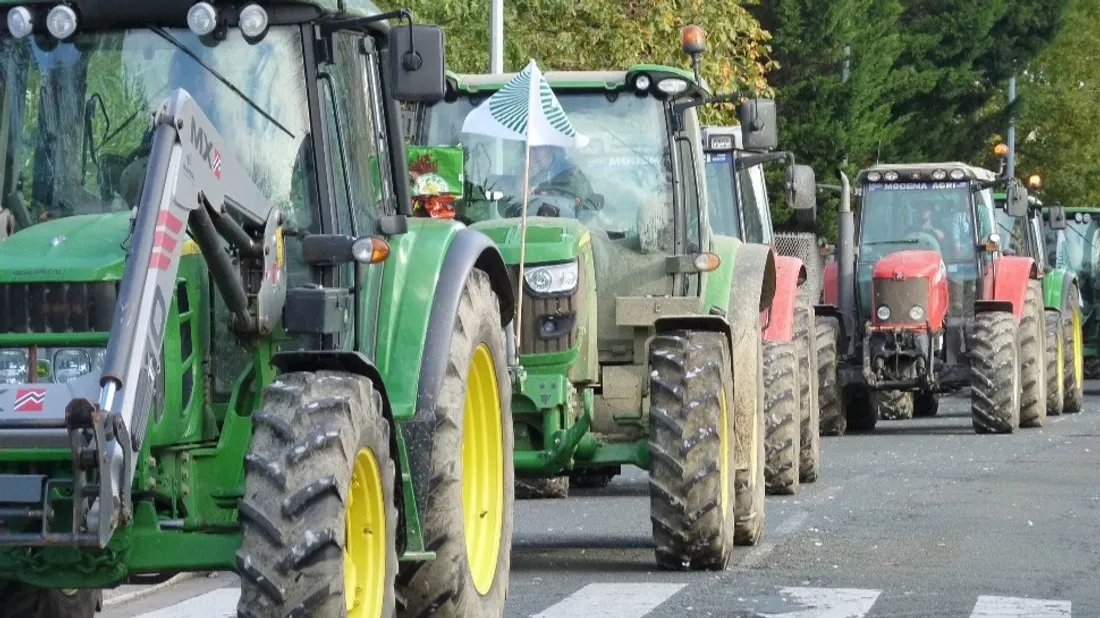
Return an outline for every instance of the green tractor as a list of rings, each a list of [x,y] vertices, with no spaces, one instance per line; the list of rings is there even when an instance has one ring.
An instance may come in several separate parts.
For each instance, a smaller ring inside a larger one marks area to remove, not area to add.
[[[0,206],[0,617],[90,618],[101,604],[101,589],[127,583],[148,585],[187,571],[232,570],[241,575],[240,617],[502,616],[509,577],[513,493],[511,383],[505,330],[514,300],[502,254],[485,234],[452,221],[412,217],[399,103],[440,100],[444,94],[443,31],[414,23],[408,10],[383,13],[366,0],[237,4],[166,0],[7,3],[0,122]]]
[[[832,346],[835,339],[825,321],[830,315],[817,316],[815,309],[819,285],[800,258],[775,251],[776,242],[763,168],[769,162],[787,162],[788,199],[796,208],[796,215],[802,225],[811,225],[816,216],[815,181],[813,168],[795,164],[793,153],[745,147],[741,127],[704,127],[702,135],[705,150],[709,211],[712,228],[716,233],[740,238],[743,242],[764,244],[772,247],[777,273],[777,289],[764,334],[764,376],[768,395],[766,399],[766,486],[770,494],[794,494],[801,484],[815,482],[820,472],[819,383],[834,386],[836,382],[836,354],[828,349],[817,350],[821,342]]]
[[[642,64],[618,71],[546,72],[544,76],[576,131],[591,140],[581,149],[532,148],[524,268],[520,276],[525,165],[524,144],[461,132],[466,116],[514,75],[449,75],[445,102],[422,105],[415,111],[415,144],[442,150],[462,146],[465,183],[453,214],[493,239],[504,256],[522,307],[516,350],[524,373],[512,395],[516,476],[535,495],[564,496],[569,484],[604,485],[627,464],[648,470],[652,528],[659,567],[678,570],[726,567],[734,544],[758,544],[764,523],[764,467],[762,330],[776,291],[775,259],[768,248],[711,232],[697,107],[713,100],[699,76],[676,67]],[[751,139],[774,142],[774,104],[769,101],[747,101],[741,106],[745,123],[763,127]],[[704,49],[697,26],[685,27],[684,51],[696,58]]]
[[[1054,206],[1044,212],[1043,222],[1049,262],[1068,269],[1076,275],[1080,298],[1078,322],[1075,326],[1081,328],[1080,353],[1083,377],[1089,379],[1100,379],[1100,315],[1096,311],[1096,304],[1100,297],[1097,293],[1097,277],[1100,272],[1100,208],[1090,207],[1070,207]]]

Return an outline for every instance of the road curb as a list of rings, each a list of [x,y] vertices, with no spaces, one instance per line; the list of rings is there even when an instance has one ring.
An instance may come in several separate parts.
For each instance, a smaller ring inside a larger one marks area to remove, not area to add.
[[[104,609],[113,607],[155,594],[165,589],[182,582],[201,577],[205,577],[208,574],[204,572],[189,572],[177,575],[162,583],[149,586],[145,586],[133,591],[109,597],[107,597],[105,593],[102,605]]]

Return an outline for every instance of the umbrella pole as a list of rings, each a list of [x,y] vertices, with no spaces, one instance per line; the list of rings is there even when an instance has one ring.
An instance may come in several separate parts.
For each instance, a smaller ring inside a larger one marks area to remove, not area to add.
[[[529,138],[525,142],[525,153],[523,195],[521,218],[521,241],[519,259],[518,279],[516,311],[516,347],[517,361],[521,347],[522,305],[525,294],[524,289],[524,276],[528,205],[529,183],[530,151],[530,143]]]

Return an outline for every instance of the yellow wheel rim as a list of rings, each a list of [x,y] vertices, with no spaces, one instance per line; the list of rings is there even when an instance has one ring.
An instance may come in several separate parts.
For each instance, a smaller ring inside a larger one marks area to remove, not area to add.
[[[1082,387],[1084,378],[1083,343],[1083,337],[1080,313],[1079,308],[1074,308],[1072,321],[1073,325],[1074,367],[1075,388]]]
[[[463,519],[468,563],[475,588],[482,596],[488,593],[495,579],[500,548],[504,514],[504,466],[502,412],[495,363],[487,345],[481,344],[475,349],[469,370],[464,410],[462,448],[462,487]]]
[[[363,449],[358,452],[354,464],[351,484],[348,494],[346,516],[346,546],[344,558],[344,576],[346,609],[348,618],[376,618],[382,615],[386,581],[387,556],[389,549],[389,541],[386,537],[384,493],[379,463],[371,450]]]
[[[724,387],[720,392],[720,414],[719,425],[720,447],[720,474],[721,492],[720,503],[722,518],[726,517],[729,510],[729,470],[730,466],[729,457],[729,419]]]

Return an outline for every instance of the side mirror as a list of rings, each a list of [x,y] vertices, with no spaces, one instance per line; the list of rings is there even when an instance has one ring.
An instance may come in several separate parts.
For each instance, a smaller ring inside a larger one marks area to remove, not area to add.
[[[392,89],[394,98],[402,102],[413,102],[434,103],[442,100],[445,94],[445,54],[443,29],[438,26],[418,24],[410,26],[402,25],[392,27],[390,31],[390,41],[389,56]]]
[[[777,122],[775,101],[768,99],[750,99],[743,102],[740,107],[740,122],[742,133],[743,148],[747,150],[757,150],[770,151],[776,149],[778,145],[777,132]]]
[[[816,221],[816,182],[814,170],[809,165],[793,165],[788,168],[787,175],[787,197],[795,212],[796,217],[800,223],[809,225]]]
[[[1048,208],[1048,215],[1051,228],[1055,230],[1062,230],[1066,229],[1067,225],[1065,214],[1065,208],[1060,205],[1053,205]]]
[[[1027,217],[1029,205],[1028,193],[1027,189],[1013,182],[1008,189],[1007,200],[1008,214],[1014,217]]]

